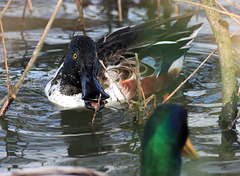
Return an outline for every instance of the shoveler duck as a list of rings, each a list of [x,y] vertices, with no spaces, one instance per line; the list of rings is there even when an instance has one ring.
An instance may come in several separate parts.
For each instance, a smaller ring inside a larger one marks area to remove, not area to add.
[[[141,170],[141,175],[144,176],[160,175],[163,176],[179,176],[181,169],[181,154],[189,158],[194,159],[198,159],[199,157],[196,151],[193,147],[189,139],[189,135],[187,121],[187,112],[182,106],[171,104],[164,104],[157,107],[156,111],[150,117],[144,129],[144,135],[142,147]],[[30,176],[43,175],[87,175],[106,176],[107,174],[92,170],[84,168],[76,167],[64,167],[41,167],[40,168],[13,172],[13,174],[6,174],[6,176],[19,176],[26,175]]]
[[[91,109],[101,109],[106,103],[119,100],[130,99],[137,96],[137,85],[135,75],[132,69],[136,64],[134,53],[138,53],[138,55],[141,60],[140,66],[141,74],[141,84],[145,94],[151,94],[164,89],[179,76],[183,65],[184,56],[191,46],[192,41],[196,36],[202,24],[198,24],[190,27],[186,27],[193,14],[187,14],[185,15],[176,17],[165,20],[156,19],[139,25],[124,27],[117,30],[95,41],[89,37],[80,35],[73,37],[69,45],[67,53],[64,61],[53,77],[47,84],[45,88],[45,92],[49,100],[54,103],[67,108],[72,108],[85,107]],[[106,71],[101,64],[100,61],[106,66]]]

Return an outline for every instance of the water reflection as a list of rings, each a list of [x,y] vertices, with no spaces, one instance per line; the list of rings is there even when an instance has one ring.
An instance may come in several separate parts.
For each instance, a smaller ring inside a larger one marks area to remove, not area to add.
[[[103,127],[102,124],[92,126],[90,125],[91,121],[89,117],[93,116],[93,112],[91,111],[80,112],[68,111],[62,111],[61,114],[61,126],[63,127],[63,131],[62,135],[67,136],[65,140],[65,141],[68,145],[68,155],[71,157],[83,156],[92,155],[97,155],[103,153],[107,151],[112,151],[111,146],[104,146],[102,140],[103,137],[104,139],[104,133],[102,130]],[[96,128],[96,133],[95,131]]]
[[[235,154],[234,148],[237,149],[239,148],[238,137],[236,131],[232,130],[233,131],[226,132],[222,132],[222,135],[220,148],[219,157],[223,158],[234,157],[236,153]]]
[[[97,166],[99,170],[110,172],[114,169],[117,174],[124,172],[128,173],[126,168],[119,167],[118,162],[127,162],[128,158],[136,157],[135,154],[139,154],[140,150],[140,144],[139,137],[142,137],[142,128],[133,128],[131,124],[131,118],[127,124],[124,120],[126,117],[126,112],[119,116],[119,112],[113,112],[110,116],[114,116],[116,118],[109,118],[109,112],[107,112],[108,116],[104,114],[111,109],[109,109],[102,113],[99,113],[97,117],[93,127],[90,124],[93,113],[92,111],[83,111],[79,112],[75,111],[61,111],[61,124],[63,132],[62,135],[65,136],[65,142],[68,146],[68,156],[71,158],[79,158],[78,164],[85,166],[89,166],[85,164],[94,159],[96,163],[100,162],[102,166]],[[134,162],[134,167],[140,167],[136,159]],[[137,168],[135,168],[133,172],[137,173],[139,172]],[[73,160],[75,166],[77,160]],[[118,114],[117,117],[113,115]],[[101,122],[105,120],[105,123]],[[92,165],[90,163],[90,168]]]
[[[61,111],[49,102],[42,91],[45,84],[59,66],[72,34],[73,29],[78,18],[76,8],[72,1],[65,1],[47,37],[39,57],[20,90],[18,97],[23,103],[15,102],[10,106],[6,115],[0,119],[0,171],[12,170],[44,165],[69,165],[90,167],[115,175],[139,175],[139,167],[142,133],[142,128],[133,124],[131,118],[119,105],[111,108],[106,108],[98,114],[93,128],[90,124],[93,115],[93,111]],[[218,57],[216,53],[186,85],[172,98],[171,102],[182,104],[188,109],[191,134],[190,138],[202,158],[198,161],[184,160],[182,175],[239,175],[240,154],[238,132],[222,133],[218,120],[221,110],[221,84]],[[24,1],[15,1],[3,19],[10,70],[10,79],[13,84],[19,79],[37,43],[57,1],[37,1],[32,2],[36,11],[31,15],[27,12],[24,27],[22,33],[19,27]],[[87,34],[96,39],[119,27],[117,7],[116,1],[84,1]],[[188,53],[181,76],[169,89],[157,94],[159,104],[162,100],[161,95],[171,91],[186,77],[192,73],[195,69],[215,47],[211,30],[202,13],[200,13],[198,22],[194,17],[190,23],[198,23],[202,20],[205,22],[199,36],[195,41],[192,48]],[[123,26],[135,24],[157,17],[157,1],[127,1],[123,2]],[[0,60],[0,98],[7,94],[6,81],[3,56]],[[161,9],[162,19],[174,14],[174,3],[169,6],[169,0],[163,0]],[[179,13],[184,13],[186,5],[178,4]],[[238,36],[232,40],[235,48],[239,49],[237,42]],[[0,7],[4,7],[5,2],[0,2]],[[78,28],[77,34],[82,34]],[[192,5],[189,9],[195,9]],[[152,103],[148,107],[153,108]]]

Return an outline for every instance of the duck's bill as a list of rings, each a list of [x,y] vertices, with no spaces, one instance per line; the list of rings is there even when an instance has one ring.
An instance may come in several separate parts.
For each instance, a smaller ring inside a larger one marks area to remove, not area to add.
[[[85,102],[85,106],[87,109],[91,109],[95,111],[96,109],[98,111],[102,109],[102,107],[103,109],[105,105],[104,101],[98,101],[100,102],[86,100]]]
[[[193,146],[190,141],[189,136],[186,141],[185,145],[182,150],[182,156],[192,159],[193,159],[195,160],[200,158]]]
[[[89,109],[98,110],[99,110],[104,107],[104,100],[110,97],[109,96],[109,95],[105,93],[102,87],[99,83],[95,75],[95,70],[94,66],[84,66],[83,69],[81,77],[82,91],[82,98],[85,102],[85,107]]]

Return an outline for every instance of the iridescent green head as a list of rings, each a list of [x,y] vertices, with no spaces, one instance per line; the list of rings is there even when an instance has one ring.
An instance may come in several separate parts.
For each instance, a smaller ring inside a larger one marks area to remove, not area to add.
[[[181,167],[181,153],[184,145],[188,136],[187,115],[187,111],[182,107],[178,105],[170,104],[165,104],[158,107],[154,113],[149,119],[145,127],[144,131],[144,135],[142,151],[142,166],[141,175],[144,176],[156,175],[167,176],[176,176],[180,175]]]

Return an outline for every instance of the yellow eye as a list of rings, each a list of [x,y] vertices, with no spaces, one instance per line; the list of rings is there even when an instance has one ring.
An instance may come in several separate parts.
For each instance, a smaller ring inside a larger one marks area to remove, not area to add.
[[[77,58],[77,54],[75,52],[73,55],[74,60],[75,59]]]
[[[98,57],[98,54],[96,52],[96,57]]]

